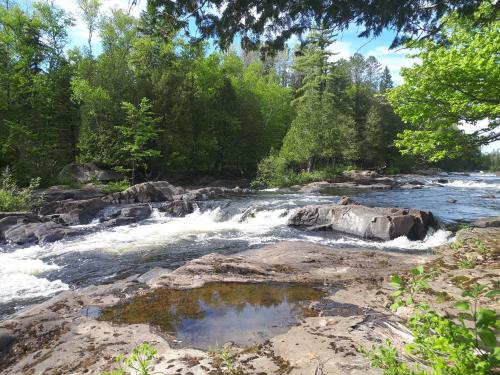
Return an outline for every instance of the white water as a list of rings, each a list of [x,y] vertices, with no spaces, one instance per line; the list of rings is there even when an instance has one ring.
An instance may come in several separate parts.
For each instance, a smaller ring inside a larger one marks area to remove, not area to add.
[[[280,229],[286,228],[286,222],[293,211],[275,207],[270,210],[263,209],[253,212],[253,215],[242,220],[243,213],[239,213],[227,218],[220,207],[201,212],[199,209],[183,218],[171,218],[155,211],[151,219],[139,224],[117,227],[100,231],[83,236],[46,245],[36,245],[25,248],[14,248],[12,252],[0,253],[0,303],[27,300],[39,297],[45,297],[70,287],[59,280],[49,281],[41,275],[45,272],[59,270],[59,266],[40,260],[52,257],[59,257],[69,253],[102,252],[118,255],[138,251],[145,252],[163,248],[168,244],[174,244],[184,241],[193,242],[201,246],[215,240],[234,240],[245,241],[250,245],[270,243],[282,240],[304,240],[327,245],[339,244],[383,249],[426,250],[450,241],[451,233],[440,230],[430,235],[423,241],[410,241],[405,237],[385,242],[373,242],[347,237],[332,238],[310,235],[306,232],[297,231],[294,236],[289,238],[280,233]]]
[[[442,185],[444,185],[448,187],[463,188],[480,189],[485,189],[500,190],[500,184],[496,183],[489,183],[481,181],[461,180],[453,180],[446,183]]]
[[[37,258],[43,254],[42,249],[37,246],[28,248],[20,249],[10,253],[0,253],[0,303],[5,303],[13,301],[18,301],[27,300],[39,297],[46,297],[63,290],[67,290],[69,286],[59,280],[51,281],[39,275],[45,272],[52,271],[60,268],[56,265],[47,263]]]

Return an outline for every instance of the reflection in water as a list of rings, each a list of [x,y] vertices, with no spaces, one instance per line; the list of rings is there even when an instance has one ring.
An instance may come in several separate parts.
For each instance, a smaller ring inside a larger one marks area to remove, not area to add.
[[[325,293],[315,288],[296,285],[270,284],[210,283],[200,288],[185,290],[162,288],[134,298],[130,302],[105,309],[99,319],[131,324],[142,323],[153,324],[163,331],[175,335],[182,344],[202,348],[214,347],[230,341],[240,345],[251,345],[286,331],[302,317],[313,316],[317,313],[307,307],[311,302],[319,300]]]

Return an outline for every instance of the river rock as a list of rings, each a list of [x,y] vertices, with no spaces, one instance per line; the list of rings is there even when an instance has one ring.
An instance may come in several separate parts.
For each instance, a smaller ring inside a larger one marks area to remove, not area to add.
[[[60,225],[54,222],[45,222],[41,223],[19,224],[5,231],[4,235],[6,241],[18,244],[26,244],[36,242],[52,242],[60,240],[66,237],[80,233],[80,231]]]
[[[146,204],[142,205],[137,205],[123,208],[116,212],[112,215],[106,218],[101,219],[100,221],[105,223],[106,226],[113,226],[126,225],[141,221],[146,219],[151,216],[152,210],[150,206]]]
[[[39,211],[40,215],[51,215],[52,219],[58,222],[70,225],[88,224],[96,217],[97,213],[109,205],[110,204],[99,198],[92,199],[75,201],[70,200],[51,202],[41,207]]]
[[[100,182],[105,182],[120,181],[124,179],[123,175],[112,170],[96,164],[97,163],[72,163],[64,166],[59,175],[59,179],[63,181],[75,181],[81,183],[86,183],[95,181]]]
[[[353,205],[358,204],[349,197],[345,196],[344,196],[342,197],[341,197],[338,203],[338,205]]]
[[[500,216],[496,217],[492,217],[482,218],[477,219],[471,223],[471,226],[481,228],[483,228],[500,227]]]
[[[103,198],[103,200],[114,204],[139,203],[148,203],[155,202],[172,201],[176,195],[184,194],[184,189],[181,187],[177,187],[165,181],[157,181],[155,182],[147,182],[131,186],[124,191],[111,194]]]
[[[406,236],[412,240],[423,240],[429,228],[435,226],[436,222],[431,212],[414,209],[388,208],[374,208],[358,205],[319,205],[317,206],[307,206],[300,209],[289,219],[288,225],[292,226],[303,227],[314,230],[332,230],[346,233],[370,239],[389,240],[402,236]]]
[[[159,208],[159,211],[164,212],[171,216],[182,217],[195,211],[196,206],[194,202],[192,201],[182,199],[180,200],[176,200],[169,202],[163,202]]]
[[[45,202],[50,202],[66,200],[70,199],[75,200],[84,200],[101,197],[105,195],[102,191],[93,186],[88,186],[84,188],[80,189],[68,189],[61,186],[53,186],[46,189],[35,192],[35,196],[39,197]]]

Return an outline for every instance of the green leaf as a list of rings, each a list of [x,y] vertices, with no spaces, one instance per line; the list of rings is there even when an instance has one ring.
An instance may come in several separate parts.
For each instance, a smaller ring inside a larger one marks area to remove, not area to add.
[[[390,280],[391,285],[396,288],[402,287],[403,281],[400,276],[396,275],[391,275]]]
[[[411,273],[414,275],[419,276],[417,275],[422,275],[424,273],[424,269],[422,265],[419,266],[411,270]]]
[[[395,291],[395,292],[391,294],[391,296],[396,297],[400,296],[403,292],[402,290],[399,290]]]
[[[495,347],[497,342],[495,335],[493,331],[487,328],[481,328],[478,330],[478,334],[481,340],[485,346],[490,347]]]
[[[458,310],[468,311],[470,308],[470,306],[468,302],[466,301],[460,301],[454,304],[455,308],[460,309]]]
[[[489,298],[493,298],[498,295],[500,294],[500,290],[498,289],[494,290],[492,290],[485,294],[486,297]]]

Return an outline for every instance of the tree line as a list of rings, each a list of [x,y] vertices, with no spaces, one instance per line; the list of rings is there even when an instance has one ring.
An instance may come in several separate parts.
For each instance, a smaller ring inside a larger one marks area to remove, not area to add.
[[[68,29],[75,21],[54,3],[36,2],[28,13],[12,1],[0,3],[0,168],[10,167],[17,179],[26,183],[33,177],[41,177],[43,184],[56,183],[58,173],[64,165],[74,161],[100,163],[122,171],[133,179],[166,178],[173,175],[221,174],[253,176],[257,172],[262,183],[270,183],[269,174],[280,176],[326,170],[337,171],[348,167],[371,168],[387,172],[410,170],[420,158],[410,155],[402,156],[395,145],[397,134],[408,128],[388,101],[387,94],[393,86],[389,70],[373,58],[356,54],[348,59],[336,59],[330,50],[335,37],[328,29],[311,32],[300,46],[267,56],[233,47],[221,53],[206,41],[194,41],[181,34],[178,23],[165,18],[157,18],[151,5],[138,19],[122,10],[113,10],[109,16],[101,15],[99,0],[79,0],[80,13],[88,28],[88,44],[79,48],[69,48]],[[91,40],[98,34],[102,49],[96,53]],[[469,161],[478,156],[478,147],[468,150]]]

